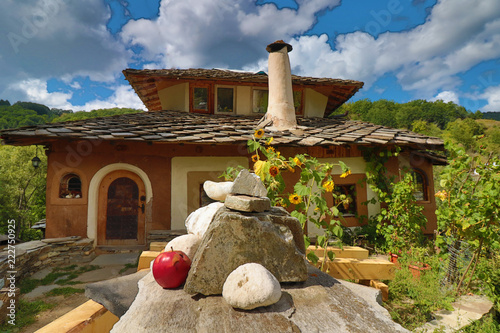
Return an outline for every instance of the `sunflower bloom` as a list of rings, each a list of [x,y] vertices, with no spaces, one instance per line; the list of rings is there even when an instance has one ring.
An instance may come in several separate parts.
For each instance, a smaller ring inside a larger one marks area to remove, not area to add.
[[[335,185],[333,181],[328,181],[324,182],[322,186],[325,190],[327,192],[332,192],[334,188],[334,184]]]
[[[300,159],[296,157],[295,157],[293,160],[296,165],[300,167],[304,164],[300,161]]]
[[[267,140],[266,145],[270,145],[273,141],[274,139],[275,138],[271,137]]]
[[[264,130],[262,129],[257,129],[259,130],[255,130],[254,135],[256,139],[258,139],[262,138],[264,134]]]
[[[251,158],[254,163],[258,161],[259,160],[259,156],[257,155],[253,155]]]
[[[269,172],[272,177],[276,177],[279,173],[279,168],[275,166],[271,166],[269,170]]]
[[[273,147],[269,147],[267,148],[266,149],[266,150],[268,153],[275,152],[275,148]]]
[[[294,204],[299,204],[303,201],[302,200],[301,196],[295,193],[289,196],[289,201]]]
[[[351,174],[351,170],[349,170],[345,172],[340,175],[340,178],[345,178],[349,175]]]

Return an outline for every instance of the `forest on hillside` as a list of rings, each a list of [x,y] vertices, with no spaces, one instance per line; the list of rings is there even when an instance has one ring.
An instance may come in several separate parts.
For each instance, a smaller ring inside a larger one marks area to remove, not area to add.
[[[361,100],[345,104],[338,109],[336,113],[344,113],[348,110],[348,117],[353,120],[361,120],[396,128],[406,128],[422,134],[439,137],[456,146],[462,146],[471,154],[486,152],[500,154],[500,121],[488,119],[479,111],[471,112],[453,103],[445,103],[441,101],[431,102],[420,100],[404,103],[397,103],[386,100],[373,101]],[[41,233],[29,228],[35,223],[45,217],[45,182],[47,161],[42,146],[18,147],[2,145],[0,149],[0,234],[6,234],[8,220],[15,219],[19,238],[26,240],[41,238]],[[52,122],[70,121],[128,113],[144,112],[142,110],[121,108],[74,112],[70,110],[51,109],[44,105],[30,102],[18,102],[12,105],[8,101],[0,100],[0,129],[15,128],[23,126],[30,126]],[[34,169],[30,160],[37,155],[42,161],[41,167]]]

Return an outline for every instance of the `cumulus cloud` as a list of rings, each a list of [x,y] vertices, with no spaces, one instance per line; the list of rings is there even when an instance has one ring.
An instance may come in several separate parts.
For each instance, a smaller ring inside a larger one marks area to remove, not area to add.
[[[146,110],[145,106],[130,86],[126,85],[119,85],[110,88],[115,92],[105,100],[98,99],[88,102],[84,105],[73,105],[70,101],[73,96],[73,93],[51,92],[48,91],[46,82],[39,79],[27,79],[11,85],[9,88],[12,94],[16,93],[20,96],[19,100],[37,102],[54,108],[63,109],[68,109],[76,111],[86,110],[86,111],[105,108],[133,108]]]
[[[444,102],[452,102],[456,104],[459,104],[459,99],[458,94],[452,91],[443,91],[433,98],[430,100],[433,101],[441,100]]]
[[[176,67],[184,68],[195,67],[211,67],[240,68],[254,63],[258,59],[266,57],[265,45],[280,39],[288,40],[293,36],[309,30],[316,21],[316,14],[322,10],[334,8],[341,0],[297,0],[298,10],[287,8],[279,9],[273,4],[258,6],[252,1],[244,0],[185,0],[181,1],[165,0],[161,2],[159,18],[154,20],[142,19],[128,22],[122,29],[121,37],[127,45],[137,45],[144,48],[143,57],[149,61],[162,64],[165,68]]]
[[[44,80],[65,77],[70,79],[76,76],[88,76],[91,80],[111,82],[116,78],[122,69],[126,67],[130,54],[123,45],[112,36],[106,28],[106,23],[109,17],[110,13],[104,2],[100,0],[75,1],[69,2],[62,0],[27,0],[23,1],[9,0],[3,0],[2,6],[4,10],[0,11],[0,45],[2,57],[0,59],[0,95],[13,83],[34,78]]]
[[[400,32],[387,32],[379,35],[376,39],[366,32],[359,31],[338,36],[334,41],[335,49],[330,48],[327,35],[317,36],[301,36],[292,41],[295,50],[291,55],[291,60],[297,74],[345,78],[364,81],[368,89],[378,78],[387,73],[394,73],[404,90],[413,90],[428,98],[435,95],[438,90],[451,90],[461,83],[457,75],[466,71],[480,62],[500,57],[500,2],[496,0],[441,0],[435,5],[425,23],[411,30]]]
[[[493,86],[486,88],[484,92],[479,96],[479,98],[487,100],[488,104],[487,105],[483,107],[481,111],[488,112],[486,111],[491,111],[500,112],[500,85],[496,85],[498,86]]]

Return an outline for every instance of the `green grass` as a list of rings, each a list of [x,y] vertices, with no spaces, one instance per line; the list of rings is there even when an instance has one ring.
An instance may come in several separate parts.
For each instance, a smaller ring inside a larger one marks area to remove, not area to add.
[[[70,287],[63,287],[61,288],[57,288],[53,289],[45,294],[47,296],[58,296],[62,295],[66,297],[78,293],[82,293],[86,290],[83,289]]]
[[[29,293],[37,287],[43,285],[49,285],[55,283],[59,285],[73,285],[81,282],[75,280],[77,277],[86,272],[95,270],[101,267],[97,265],[88,265],[82,266],[72,265],[70,266],[62,267],[58,267],[54,268],[52,272],[42,279],[32,279],[28,278],[24,279],[20,282],[20,289],[22,294]]]
[[[5,333],[13,333],[21,331],[22,328],[35,322],[36,320],[35,318],[38,313],[51,309],[57,305],[52,303],[47,303],[43,301],[38,301],[28,302],[23,300],[19,300],[17,304],[15,326],[11,325],[7,321],[0,326],[0,332]]]

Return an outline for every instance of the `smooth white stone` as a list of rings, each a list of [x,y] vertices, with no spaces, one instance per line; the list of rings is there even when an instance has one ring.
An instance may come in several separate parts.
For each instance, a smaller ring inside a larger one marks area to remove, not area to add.
[[[198,236],[202,238],[213,218],[218,209],[224,206],[224,204],[220,202],[215,202],[200,208],[195,211],[188,216],[185,222],[185,224],[188,234],[193,234]]]
[[[233,186],[233,182],[221,182],[205,181],[203,185],[203,188],[209,198],[219,201],[224,201],[226,197],[231,191]]]
[[[248,310],[264,306],[268,306],[278,302],[281,297],[281,287],[278,281],[271,272],[261,265],[256,263],[249,263],[240,266],[229,274],[223,286],[223,290],[222,294],[227,303],[236,308]]]
[[[175,251],[183,251],[192,261],[202,239],[198,235],[190,234],[185,234],[187,235],[182,235],[175,238],[168,243],[165,247],[165,251],[172,251],[172,249]]]

